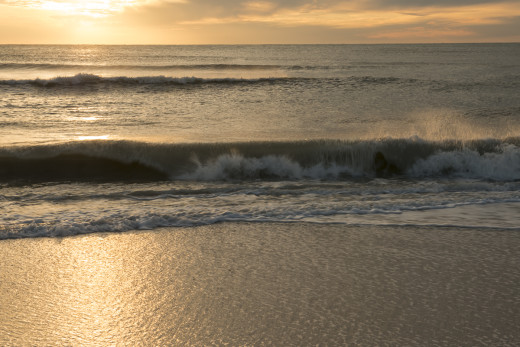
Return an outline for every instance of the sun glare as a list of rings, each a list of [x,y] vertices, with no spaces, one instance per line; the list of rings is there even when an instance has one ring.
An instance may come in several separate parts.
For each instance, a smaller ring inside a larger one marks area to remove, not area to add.
[[[140,0],[104,0],[84,1],[78,0],[62,1],[56,0],[54,1],[36,1],[30,3],[30,7],[56,12],[67,15],[80,15],[94,17],[103,17],[122,11],[125,7],[137,4]],[[29,7],[29,4],[25,5]]]

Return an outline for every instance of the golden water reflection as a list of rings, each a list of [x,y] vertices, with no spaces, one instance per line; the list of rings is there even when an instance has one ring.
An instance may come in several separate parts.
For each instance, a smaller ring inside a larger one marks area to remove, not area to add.
[[[2,306],[6,305],[5,309],[17,311],[17,317],[20,321],[10,323],[25,326],[30,332],[27,337],[21,336],[11,336],[12,340],[23,344],[52,345],[59,341],[76,345],[94,345],[105,346],[119,342],[134,340],[134,335],[141,336],[140,331],[148,325],[143,319],[152,307],[141,307],[142,301],[140,295],[148,285],[146,269],[154,269],[150,253],[141,255],[140,244],[131,242],[121,244],[107,241],[103,236],[58,239],[22,240],[31,243],[42,243],[41,251],[27,255],[31,260],[26,267],[18,267],[16,263],[19,259],[8,251],[3,260],[14,260],[4,262],[4,281],[11,283],[8,298],[9,302],[2,302]]]
[[[76,122],[92,122],[96,121],[100,119],[100,117],[96,116],[79,116],[75,117],[70,117],[66,118],[66,120]]]

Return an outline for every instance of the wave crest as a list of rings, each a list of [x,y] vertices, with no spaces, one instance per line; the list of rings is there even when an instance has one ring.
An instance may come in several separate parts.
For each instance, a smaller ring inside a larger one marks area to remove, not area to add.
[[[169,77],[161,75],[157,76],[129,77],[124,76],[114,77],[103,77],[98,75],[86,73],[80,73],[73,76],[61,77],[57,77],[49,79],[40,79],[40,78],[25,80],[6,80],[0,81],[0,84],[15,85],[30,85],[43,87],[66,86],[73,86],[103,84],[130,85],[150,84],[159,85],[180,85],[203,84],[225,84],[248,83],[257,83],[283,81],[291,79],[287,77],[253,78],[249,79],[243,78],[211,78],[189,77]]]
[[[430,142],[417,139],[394,139],[363,141],[339,141],[329,140],[285,142],[158,144],[123,141],[96,141],[29,147],[0,148],[0,182],[8,182],[15,179],[28,180],[82,180],[93,181],[178,179],[183,180],[252,180],[265,179],[292,180],[311,179],[332,180],[383,177],[422,179],[445,177],[458,177],[487,180],[506,181],[520,180],[520,138],[510,138],[504,140],[494,139],[463,142],[452,141]],[[78,165],[86,169],[78,169]]]

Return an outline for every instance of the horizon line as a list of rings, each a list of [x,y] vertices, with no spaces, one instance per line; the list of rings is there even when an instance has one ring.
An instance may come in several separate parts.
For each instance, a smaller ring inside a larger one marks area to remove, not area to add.
[[[455,44],[519,44],[520,41],[483,41],[481,42],[392,42],[356,43],[209,43],[179,44],[173,43],[169,44],[161,43],[0,43],[0,46],[50,46],[132,46],[265,46],[269,45],[273,46],[292,45],[374,45],[432,45]]]

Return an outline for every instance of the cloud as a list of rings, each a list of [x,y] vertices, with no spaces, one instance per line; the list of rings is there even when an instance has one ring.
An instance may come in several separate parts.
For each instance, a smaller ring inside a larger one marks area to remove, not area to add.
[[[504,0],[369,0],[365,3],[371,7],[380,8],[403,8],[438,7],[452,7],[471,6],[487,4],[497,4],[504,3]]]
[[[94,28],[99,28],[97,37],[118,37],[116,43],[226,43],[299,42],[419,42],[471,42],[492,36],[486,35],[486,28],[491,28],[496,35],[493,40],[515,40],[514,30],[519,27],[520,5],[519,1],[481,0],[272,0],[100,0],[95,1],[37,0],[0,0],[0,6],[27,12],[43,11],[37,20],[45,25],[65,28],[78,16],[91,23]],[[0,10],[0,20],[8,20],[7,15]],[[106,31],[106,35],[101,34],[101,28]],[[59,35],[52,40],[59,40]]]
[[[275,9],[277,6],[275,3],[267,1],[250,1],[248,2],[242,3],[245,12],[253,12],[268,13]]]
[[[281,7],[271,3],[265,7],[265,11],[233,11],[223,15],[221,11],[215,11],[211,14],[195,16],[190,19],[183,20],[178,24],[187,25],[212,25],[232,23],[264,23],[281,26],[321,26],[339,28],[362,28],[404,24],[411,25],[413,35],[417,34],[418,28],[423,27],[425,31],[432,24],[454,25],[485,24],[497,24],[502,19],[520,15],[520,3],[513,3],[493,4],[488,1],[488,3],[479,5],[451,7],[447,8],[439,6],[406,8],[406,12],[402,10],[362,9],[357,3],[345,3],[339,2],[335,6],[323,7],[310,3],[296,7]]]
[[[93,0],[89,1],[75,0],[0,0],[0,4],[16,7],[23,7],[31,9],[35,9],[58,12],[64,13],[68,15],[79,15],[97,17],[109,16],[123,11],[125,8],[133,6],[140,6],[153,3],[160,3],[160,0]],[[168,2],[183,2],[187,0],[170,0]]]
[[[435,29],[424,27],[410,27],[403,30],[385,31],[380,32],[372,35],[367,36],[374,39],[390,39],[394,40],[411,39],[417,39],[418,42],[424,39],[438,38],[441,37],[464,37],[473,35],[473,32],[471,31],[460,29],[452,30],[454,29]]]

